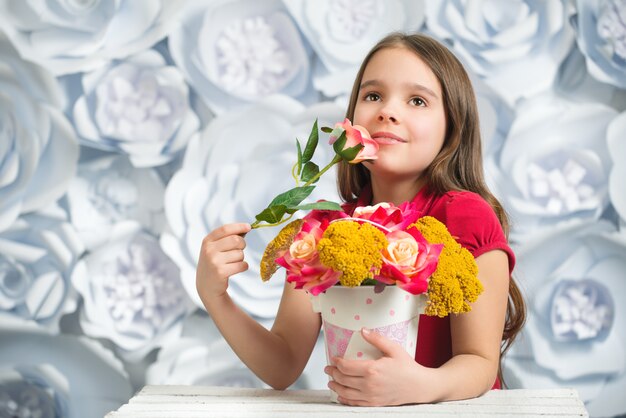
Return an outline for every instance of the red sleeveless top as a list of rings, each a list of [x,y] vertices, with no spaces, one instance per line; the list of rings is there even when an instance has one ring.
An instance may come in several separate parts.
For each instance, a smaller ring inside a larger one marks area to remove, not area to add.
[[[509,271],[512,272],[515,262],[515,256],[509,245],[496,215],[490,205],[478,194],[465,191],[453,191],[440,195],[431,194],[425,185],[417,194],[413,200],[421,216],[432,216],[446,225],[449,231],[461,245],[470,251],[475,258],[485,253],[496,249],[504,251],[507,255],[509,260]],[[449,360],[452,356],[450,325],[449,317],[442,318],[420,315],[419,329],[415,359],[421,365],[434,368],[439,367]],[[372,195],[370,186],[365,186],[357,202],[344,205],[344,209],[347,213],[351,214],[357,206],[366,206],[371,204]],[[497,378],[492,389],[500,389],[500,383]]]

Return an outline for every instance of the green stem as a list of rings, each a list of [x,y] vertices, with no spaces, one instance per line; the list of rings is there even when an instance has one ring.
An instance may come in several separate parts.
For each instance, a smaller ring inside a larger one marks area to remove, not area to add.
[[[333,158],[330,163],[321,170],[313,177],[302,186],[302,187],[306,187],[310,185],[316,181],[318,179],[335,164],[341,161],[342,157],[336,154]]]
[[[337,154],[335,155],[329,164],[326,166],[313,177],[301,187],[306,187],[312,184],[334,165],[342,160],[342,157]],[[289,216],[275,223],[268,223],[261,225],[261,221],[257,220],[251,224],[251,229],[256,229],[266,227],[270,227],[274,226],[279,225],[289,220],[294,214],[290,214]],[[296,184],[298,183],[298,179],[296,177]],[[292,176],[293,174],[293,168],[292,170]]]

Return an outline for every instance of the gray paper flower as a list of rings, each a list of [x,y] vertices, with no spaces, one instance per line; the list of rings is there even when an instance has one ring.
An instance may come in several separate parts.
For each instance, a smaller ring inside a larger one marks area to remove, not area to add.
[[[317,65],[314,70],[314,86],[330,98],[350,91],[359,66],[369,50],[377,41],[390,32],[401,30],[412,32],[418,30],[423,26],[424,18],[424,0],[366,0],[362,1],[346,0],[320,0],[313,2],[302,0],[283,0],[285,5],[312,46],[323,65]]]
[[[300,99],[311,96],[312,90],[310,85],[308,52],[303,44],[298,30],[279,0],[262,1],[248,0],[233,2],[202,0],[187,3],[180,26],[169,36],[169,46],[173,59],[186,75],[190,83],[207,104],[217,113],[255,102],[273,93],[283,93]]]
[[[610,123],[607,134],[608,143],[609,149],[613,164],[609,179],[609,194],[612,204],[619,214],[624,225],[626,225],[626,189],[624,186],[624,180],[626,177],[626,141],[623,139],[626,138],[626,112],[623,112]]]
[[[175,67],[167,65],[165,59],[154,50],[147,50],[132,56],[121,62],[117,61],[101,69],[82,76],[82,85],[84,93],[74,105],[73,117],[83,144],[92,147],[127,154],[134,165],[140,167],[161,165],[167,163],[183,149],[192,135],[196,133],[200,125],[199,119],[190,107],[189,100],[189,90],[180,71]]]
[[[21,217],[8,229],[0,233],[0,318],[14,317],[35,322],[40,325],[53,331],[58,331],[58,323],[62,314],[76,310],[75,298],[71,288],[70,277],[74,267],[84,248],[73,228],[67,221],[65,212],[57,208],[50,208],[45,212],[32,213]]]
[[[9,227],[22,214],[42,208],[58,199],[66,190],[68,182],[75,172],[78,156],[78,142],[71,126],[60,110],[63,103],[63,97],[55,79],[42,68],[22,60],[4,35],[0,31],[0,231]]]
[[[296,158],[295,137],[306,142],[315,118],[319,118],[319,126],[331,126],[342,118],[343,111],[334,105],[325,103],[306,109],[301,103],[284,96],[274,96],[242,112],[222,114],[212,121],[198,138],[194,138],[189,144],[181,170],[175,174],[166,189],[165,208],[170,230],[162,235],[161,244],[164,250],[180,267],[182,281],[188,293],[198,306],[203,306],[197,294],[195,272],[200,247],[205,234],[227,222],[254,222],[254,216],[267,206],[276,194],[291,189],[294,185],[290,173]],[[229,292],[236,302],[251,314],[263,318],[274,318],[284,283],[278,277],[264,284],[260,279],[259,265],[264,249],[278,231],[273,228],[263,228],[250,232],[246,237],[247,245],[245,255],[251,269],[230,281]],[[338,201],[335,182],[331,174],[322,178],[308,202],[313,202],[319,199]],[[320,141],[315,159],[322,168],[335,154],[327,143]]]
[[[163,202],[165,187],[157,172],[151,168],[135,168],[129,162],[125,156],[105,156],[81,163],[76,177],[72,179],[67,195],[67,199],[72,223],[87,248],[93,250],[109,240],[115,224],[131,220],[138,222],[147,230],[157,236],[160,235],[165,220]]]
[[[0,0],[0,26],[5,30],[24,58],[38,63],[59,75],[93,70],[104,65],[112,59],[125,57],[147,48],[166,36],[183,2],[179,0],[148,0],[144,1],[122,0],[100,1],[54,0],[43,2],[15,2],[11,0]]]
[[[560,64],[569,51],[574,39],[573,32],[568,20],[568,11],[565,3],[560,1],[539,2],[531,0],[519,0],[511,2],[461,2],[453,0],[426,1],[426,15],[427,27],[438,37],[451,41],[454,51],[458,53],[465,63],[512,104],[520,97],[529,97],[549,88],[552,84]]]
[[[543,226],[571,220],[597,220],[608,204],[608,191],[607,184],[610,162],[606,141],[607,126],[617,113],[611,108],[602,104],[569,102],[552,95],[543,95],[521,103],[517,115],[502,149],[497,165],[507,176],[500,177],[498,189],[506,192],[503,198],[515,222],[514,238]]]
[[[626,0],[577,0],[577,13],[572,19],[577,31],[576,35],[578,44],[586,59],[587,67],[592,76],[603,82],[611,84],[626,89]]]
[[[557,228],[527,241],[517,249],[518,263],[516,273],[525,290],[529,308],[529,316],[521,338],[506,362],[508,381],[516,387],[575,387],[586,404],[591,416],[612,416],[626,413],[626,405],[623,398],[615,395],[626,390],[626,341],[624,333],[626,329],[626,289],[625,270],[626,235],[618,235],[609,223],[592,223],[585,226],[577,225]]]
[[[116,409],[130,398],[132,391],[127,375],[118,359],[110,352],[97,343],[86,338],[66,335],[51,335],[27,322],[11,320],[0,322],[0,417],[29,417],[54,418],[58,417],[79,418],[100,418],[110,411]]]
[[[110,241],[87,255],[78,263],[72,276],[72,283],[84,299],[79,322],[83,330],[88,336],[108,338],[116,344],[121,355],[129,361],[137,361],[168,338],[176,338],[180,332],[180,322],[189,310],[188,300],[180,283],[178,269],[162,251],[154,238],[142,232],[138,225],[128,222],[115,225]]]

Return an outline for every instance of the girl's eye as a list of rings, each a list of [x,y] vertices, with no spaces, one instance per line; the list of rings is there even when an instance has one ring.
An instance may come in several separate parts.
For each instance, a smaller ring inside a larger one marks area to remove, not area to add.
[[[415,97],[410,100],[411,104],[415,105],[416,106],[426,106],[426,105],[425,101],[421,98],[419,97]]]
[[[378,94],[374,93],[369,93],[364,96],[364,100],[367,101],[376,101],[380,100],[380,96]]]

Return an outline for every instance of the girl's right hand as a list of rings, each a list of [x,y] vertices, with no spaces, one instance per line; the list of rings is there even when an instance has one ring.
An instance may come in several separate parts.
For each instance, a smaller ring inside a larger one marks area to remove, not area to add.
[[[224,225],[212,231],[203,239],[198,262],[196,276],[196,286],[200,297],[205,304],[211,299],[225,295],[227,290],[229,276],[248,270],[248,265],[244,260],[244,249],[246,245],[243,235],[251,230],[250,224],[244,223],[237,223]]]

